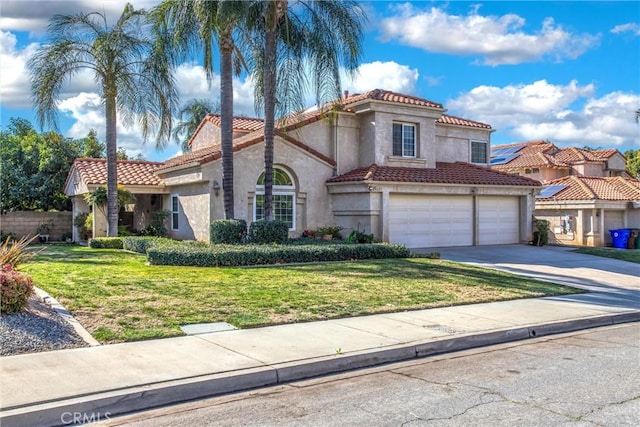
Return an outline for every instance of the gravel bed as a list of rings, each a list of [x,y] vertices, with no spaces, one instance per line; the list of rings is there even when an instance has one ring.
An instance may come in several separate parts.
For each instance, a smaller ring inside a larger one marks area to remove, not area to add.
[[[4,356],[89,346],[76,332],[70,324],[37,296],[33,295],[29,299],[26,309],[20,313],[0,316],[0,356]]]

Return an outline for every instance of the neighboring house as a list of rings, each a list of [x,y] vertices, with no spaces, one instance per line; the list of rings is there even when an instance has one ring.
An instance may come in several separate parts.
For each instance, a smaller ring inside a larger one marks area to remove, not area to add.
[[[589,246],[599,246],[610,245],[612,241],[609,230],[623,228],[640,228],[640,194],[637,180],[632,178],[626,170],[626,158],[616,149],[590,150],[575,148],[560,148],[547,141],[530,142],[493,146],[491,152],[491,168],[508,173],[540,180],[544,185],[542,191],[536,197],[534,214],[536,218],[550,221],[550,243]]]
[[[446,115],[441,104],[384,90],[375,90],[364,94],[348,95],[324,110],[313,108],[280,121],[275,134],[273,204],[274,217],[289,224],[291,236],[300,236],[304,230],[330,225],[342,225],[344,235],[355,229],[374,234],[376,239],[405,244],[409,247],[463,246],[527,242],[531,238],[534,197],[541,185],[538,181],[493,170],[488,167],[491,125]],[[171,238],[208,240],[210,222],[224,217],[219,116],[208,115],[190,140],[191,152],[168,160],[155,171],[168,195],[164,206],[172,211],[170,229]],[[249,223],[264,217],[264,146],[262,120],[237,117],[234,121],[234,178],[235,216]]]
[[[613,177],[617,176],[632,177],[626,171],[626,158],[617,149],[610,149],[588,150],[574,147],[566,148],[560,148],[547,141],[533,141],[510,144],[491,146],[491,159],[490,164],[493,169],[516,175],[529,177],[544,182],[571,175],[605,177]]]
[[[135,198],[133,203],[121,209],[119,216],[119,226],[124,226],[134,229],[141,230],[150,224],[151,218],[154,211],[162,209],[166,201],[162,198],[167,192],[162,180],[154,173],[163,163],[142,161],[118,160],[117,165],[118,184],[123,186],[133,194]],[[67,178],[64,189],[65,194],[71,198],[74,219],[78,214],[90,212],[93,216],[93,236],[106,236],[107,221],[106,216],[106,207],[99,207],[87,206],[84,196],[107,183],[106,159],[79,158],[74,161]],[[80,241],[77,228],[73,227],[73,241]]]
[[[382,90],[375,90],[364,94],[347,96],[323,112],[313,108],[282,121],[275,132],[273,216],[288,223],[292,235],[300,235],[303,230],[328,225],[341,225],[346,235],[354,229],[373,234],[380,240],[403,243],[410,247],[427,247],[521,242],[530,239],[534,191],[539,187],[539,182],[490,170],[487,166],[492,129],[489,125],[445,115],[442,105],[423,99]],[[220,188],[222,180],[219,117],[210,115],[203,122],[190,141],[192,152],[169,160],[157,171],[170,192],[173,221],[170,228],[173,237],[208,240],[210,222],[223,217],[223,201]],[[235,118],[234,123],[234,177],[235,215],[250,222],[263,217],[263,187],[264,144],[262,124],[258,119]]]

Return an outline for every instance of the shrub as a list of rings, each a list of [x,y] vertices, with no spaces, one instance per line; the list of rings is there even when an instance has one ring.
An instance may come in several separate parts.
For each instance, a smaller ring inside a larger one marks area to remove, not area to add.
[[[0,266],[10,265],[14,270],[19,265],[28,261],[34,254],[34,252],[28,250],[28,245],[38,237],[36,236],[29,238],[26,236],[18,240],[14,240],[10,237],[7,237],[0,247]]]
[[[33,291],[33,284],[30,276],[16,271],[10,266],[6,265],[0,271],[0,312],[7,314],[18,313],[24,309],[29,298]]]
[[[357,230],[352,230],[350,234],[348,236],[346,240],[347,243],[373,243],[374,239],[374,235],[372,234],[366,234]]]
[[[123,249],[123,238],[119,237],[100,237],[96,238],[89,239],[89,247],[96,249]]]
[[[87,212],[83,212],[76,215],[73,220],[73,224],[77,229],[81,240],[87,240],[88,236],[88,230],[86,226],[87,222],[87,218],[90,214]]]
[[[276,220],[270,221],[260,220],[252,222],[249,228],[249,242],[256,244],[281,243],[288,241],[288,226],[285,222]]]
[[[330,235],[334,237],[332,238],[342,239],[341,230],[344,228],[340,226],[335,225],[337,226],[327,226],[318,228],[317,233],[317,235],[322,236]]]
[[[245,220],[231,219],[225,220],[217,220],[212,222],[210,226],[210,237],[211,243],[220,244],[235,244],[242,243],[247,231],[247,225]]]
[[[550,222],[548,220],[534,219],[533,223],[535,230],[533,234],[533,239],[532,244],[535,246],[542,246],[548,243],[548,234],[550,226]]]
[[[207,247],[188,246],[184,245],[154,246],[148,249],[147,254],[150,264],[211,267],[240,266],[310,262],[337,261],[362,259],[405,258],[410,256],[410,252],[405,246],[401,245],[383,243],[379,244],[348,245],[342,244],[318,245],[218,245]]]
[[[158,244],[163,241],[168,239],[163,238],[159,237],[147,236],[133,236],[129,237],[125,237],[122,239],[123,243],[123,249],[130,251],[139,253],[146,254],[148,248],[153,245]]]
[[[419,258],[436,259],[440,259],[441,257],[440,253],[438,252],[433,252],[429,253],[413,253],[411,254],[411,258]]]
[[[171,211],[164,209],[153,212],[151,221],[149,226],[140,231],[140,235],[146,236],[167,237],[168,232],[165,226],[165,222],[166,218],[170,215]]]

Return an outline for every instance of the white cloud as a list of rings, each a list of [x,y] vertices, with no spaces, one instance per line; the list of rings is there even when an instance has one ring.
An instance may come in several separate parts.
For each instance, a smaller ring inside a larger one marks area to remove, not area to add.
[[[633,33],[631,34],[635,35],[640,36],[640,25],[636,23],[626,23],[628,24],[623,24],[615,26],[611,31],[611,33],[617,34],[627,32]]]
[[[476,5],[468,15],[450,15],[443,8],[433,7],[427,10],[420,9],[409,3],[405,3],[394,8],[396,15],[382,19],[381,24],[382,37],[384,41],[397,39],[400,43],[432,52],[460,55],[471,55],[483,57],[482,62],[487,65],[516,64],[539,61],[547,56],[559,61],[566,58],[575,59],[598,42],[599,37],[587,34],[572,34],[556,24],[552,18],[546,18],[538,31],[531,33],[524,32],[525,19],[515,14],[508,14],[501,16],[481,16]]]
[[[446,107],[453,113],[491,124],[497,131],[507,133],[512,137],[514,141],[547,139],[562,145],[632,148],[640,146],[640,136],[634,118],[634,113],[640,103],[640,95],[631,93],[613,92],[596,98],[594,84],[580,86],[575,80],[566,85],[554,85],[542,80],[529,84],[508,85],[504,87],[480,86],[446,103]]]
[[[50,18],[56,14],[76,14],[82,12],[98,11],[106,14],[108,22],[115,22],[122,12],[127,2],[126,0],[65,0],[61,1],[43,0],[3,0],[1,5],[0,24],[0,29],[7,30],[28,32],[35,36],[43,34],[46,30]],[[149,9],[158,4],[159,0],[136,0],[131,2],[136,9]]]
[[[374,61],[376,62],[361,64],[354,78],[343,77],[343,87],[353,93],[363,93],[378,88],[403,93],[414,93],[419,75],[418,69],[412,69],[405,65],[402,65],[392,61],[386,62]]]
[[[31,97],[29,77],[26,68],[26,62],[37,48],[38,44],[30,44],[23,49],[16,49],[17,40],[15,35],[9,32],[0,31],[0,74],[2,77],[0,80],[0,102],[4,107],[15,108],[27,108],[31,106]]]

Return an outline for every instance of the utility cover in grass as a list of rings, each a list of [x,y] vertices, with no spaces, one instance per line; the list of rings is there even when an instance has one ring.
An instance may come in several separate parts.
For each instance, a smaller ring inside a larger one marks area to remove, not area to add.
[[[196,324],[184,325],[180,326],[181,330],[188,335],[194,335],[208,333],[227,331],[232,330],[238,329],[232,325],[225,322],[215,322],[213,323],[208,323]]]

